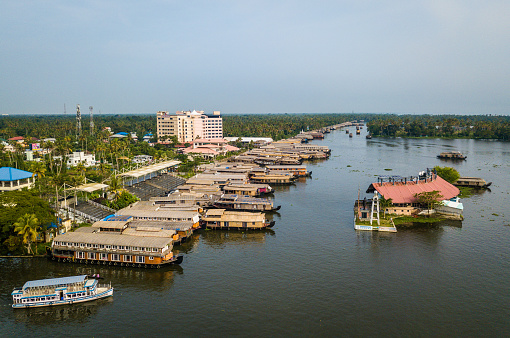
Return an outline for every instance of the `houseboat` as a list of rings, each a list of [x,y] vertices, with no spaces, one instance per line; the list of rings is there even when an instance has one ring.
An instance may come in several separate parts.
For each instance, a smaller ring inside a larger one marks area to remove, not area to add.
[[[443,152],[438,155],[437,154],[437,158],[443,159],[460,160],[464,160],[468,157],[458,152],[460,151],[450,151],[448,152]]]
[[[274,207],[273,203],[270,199],[266,198],[259,198],[247,196],[232,194],[223,194],[218,200],[214,202],[214,207],[221,209],[233,210],[246,211],[260,211],[264,212],[275,211],[279,210],[281,206]]]
[[[493,183],[491,182],[486,182],[484,179],[475,177],[460,177],[455,183],[454,181],[454,185],[459,186],[471,187],[476,188],[487,188]]]
[[[223,191],[227,194],[231,194],[246,195],[250,196],[255,197],[261,196],[265,194],[269,194],[273,192],[273,190],[271,186],[267,184],[253,184],[230,184],[223,187]]]
[[[257,174],[251,177],[251,181],[254,183],[271,184],[284,185],[288,185],[293,184],[295,179],[294,175],[290,174]]]
[[[230,211],[223,209],[209,209],[202,218],[203,226],[207,229],[237,229],[241,230],[244,229],[246,230],[253,229],[257,230],[274,227],[275,221],[268,221],[265,217],[264,213],[260,212],[252,212]]]
[[[173,243],[180,241],[180,236],[174,230],[166,230],[161,227],[144,227],[130,228],[127,221],[101,221],[96,223],[91,227],[80,228],[73,232],[69,232],[56,236],[52,243],[49,257],[60,262],[71,262],[89,264],[113,265],[150,268],[159,268],[164,265],[180,264],[184,257],[175,255],[172,251]],[[152,222],[155,226],[158,222]]]
[[[268,166],[266,167],[269,171],[269,173],[290,173],[294,175],[296,177],[306,177],[311,176],[312,172],[310,171],[309,173],[306,169],[306,166],[302,165],[276,165],[272,166]]]
[[[27,308],[53,306],[79,303],[109,297],[113,295],[113,289],[111,284],[98,284],[98,281],[85,275],[47,279],[31,281],[26,282],[22,287],[14,289],[12,293],[13,301],[12,308]]]

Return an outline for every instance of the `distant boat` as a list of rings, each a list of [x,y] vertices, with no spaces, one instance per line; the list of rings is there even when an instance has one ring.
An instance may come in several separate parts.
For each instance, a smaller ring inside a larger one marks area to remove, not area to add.
[[[487,188],[493,183],[491,182],[486,182],[484,179],[475,177],[461,177],[457,180],[453,184],[457,186],[461,186],[477,188]]]
[[[437,158],[444,159],[460,160],[464,160],[468,157],[458,152],[460,151],[451,151],[447,152],[443,152],[438,155]]]
[[[372,138],[371,134],[367,134],[366,137],[366,139],[372,139]]]
[[[349,137],[352,138],[353,136],[353,134],[351,133],[349,133]]]

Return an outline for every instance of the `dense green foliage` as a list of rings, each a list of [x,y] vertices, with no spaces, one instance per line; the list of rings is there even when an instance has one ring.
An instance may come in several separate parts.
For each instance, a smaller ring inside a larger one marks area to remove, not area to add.
[[[27,214],[32,215],[37,219],[42,231],[46,230],[48,225],[56,220],[48,202],[38,197],[36,189],[31,191],[20,191],[4,192],[0,194],[0,243],[4,244],[0,248],[0,252],[6,252],[8,248],[15,249],[21,244],[20,237],[15,230],[15,224]],[[6,242],[10,237],[10,241]]]
[[[385,114],[371,117],[369,123],[367,124],[369,132],[374,136],[403,137],[425,137],[448,138],[464,138],[487,139],[510,140],[510,116],[493,116],[477,115],[469,116],[447,115],[401,115]]]
[[[456,181],[460,178],[460,174],[459,173],[455,168],[449,167],[445,167],[435,166],[434,168],[439,176],[445,180],[450,183],[454,183]]]
[[[426,206],[429,210],[433,209],[437,206],[439,205],[440,201],[443,197],[440,193],[440,192],[435,190],[433,191],[426,191],[419,193],[415,194],[414,197],[416,197],[419,204]]]
[[[248,137],[270,137],[276,140],[297,135],[301,131],[313,130],[353,120],[364,119],[372,115],[362,114],[252,114],[248,115],[227,115],[223,116],[224,124],[223,123],[224,136],[229,137],[241,136]]]

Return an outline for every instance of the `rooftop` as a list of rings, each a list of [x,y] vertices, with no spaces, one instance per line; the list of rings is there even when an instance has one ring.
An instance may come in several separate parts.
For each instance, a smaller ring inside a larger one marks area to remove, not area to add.
[[[0,181],[14,181],[29,178],[33,177],[33,173],[26,171],[10,167],[4,167],[0,168]]]
[[[69,284],[83,282],[87,277],[87,275],[80,275],[78,276],[73,276],[56,278],[46,279],[31,281],[26,282],[23,286],[23,289],[29,288],[49,286],[53,286]]]

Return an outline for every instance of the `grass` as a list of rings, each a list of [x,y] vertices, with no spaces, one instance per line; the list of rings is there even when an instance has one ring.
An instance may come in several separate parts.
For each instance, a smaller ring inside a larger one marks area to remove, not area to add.
[[[402,216],[395,216],[394,221],[395,225],[399,225],[411,223],[435,223],[444,220],[444,218],[430,217],[423,217]]]

